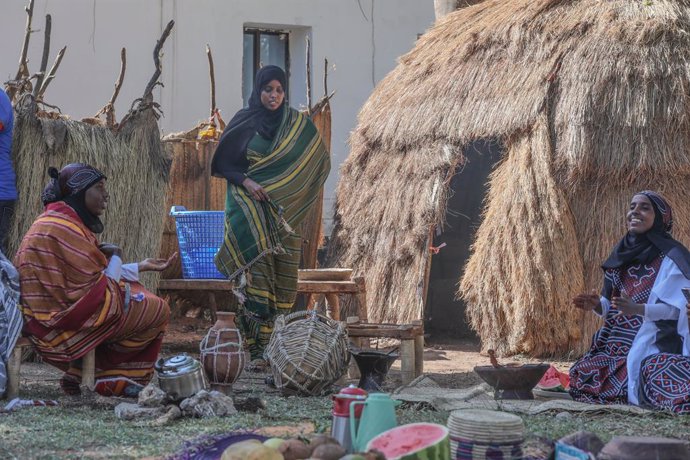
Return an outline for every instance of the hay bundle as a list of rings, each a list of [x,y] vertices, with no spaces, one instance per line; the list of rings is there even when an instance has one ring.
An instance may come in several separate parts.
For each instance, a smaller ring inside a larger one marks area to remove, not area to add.
[[[519,137],[508,149],[505,159],[492,174],[484,220],[477,234],[472,257],[466,267],[461,290],[468,305],[482,305],[482,309],[470,308],[468,314],[472,328],[479,332],[485,347],[502,354],[527,351],[537,354],[547,354],[556,349],[569,349],[578,344],[582,336],[582,315],[569,306],[571,297],[583,291],[583,271],[580,258],[571,258],[566,255],[579,251],[573,218],[564,195],[554,180],[551,168],[551,144],[546,120],[542,119],[528,135]],[[521,280],[528,288],[518,289],[511,285],[511,280]]]
[[[448,14],[420,39],[415,47],[377,87],[360,112],[358,125],[351,138],[352,153],[343,167],[336,207],[336,225],[331,263],[354,267],[377,287],[368,296],[373,320],[405,321],[422,316],[424,271],[430,229],[443,223],[449,179],[464,147],[476,139],[498,139],[507,147],[505,160],[492,175],[484,219],[461,285],[471,321],[482,337],[484,349],[490,344],[505,353],[562,354],[586,347],[596,323],[571,312],[568,297],[576,290],[601,288],[600,264],[624,230],[623,214],[633,191],[649,187],[665,194],[678,214],[675,238],[690,244],[690,222],[688,214],[690,171],[690,97],[684,89],[690,86],[690,8],[685,0],[662,0],[653,2],[536,0],[490,0]],[[499,228],[501,221],[521,226],[513,232]],[[520,219],[532,216],[543,218],[545,223]],[[560,324],[560,329],[545,327],[547,320]]]

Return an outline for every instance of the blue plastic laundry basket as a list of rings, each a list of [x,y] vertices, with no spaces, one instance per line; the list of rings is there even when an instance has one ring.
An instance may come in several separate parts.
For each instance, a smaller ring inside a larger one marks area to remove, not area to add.
[[[187,211],[184,206],[173,206],[170,211],[170,215],[175,218],[177,235],[184,279],[227,279],[217,269],[214,262],[214,257],[223,242],[224,234],[224,211]]]

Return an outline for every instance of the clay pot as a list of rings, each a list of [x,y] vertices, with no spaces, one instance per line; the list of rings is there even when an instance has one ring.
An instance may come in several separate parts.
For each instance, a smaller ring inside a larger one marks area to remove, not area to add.
[[[200,356],[203,367],[212,389],[220,391],[227,394],[231,392],[233,383],[238,379],[244,369],[245,356],[242,344],[242,338],[235,324],[235,314],[231,312],[217,312],[217,321],[209,330],[200,345]]]

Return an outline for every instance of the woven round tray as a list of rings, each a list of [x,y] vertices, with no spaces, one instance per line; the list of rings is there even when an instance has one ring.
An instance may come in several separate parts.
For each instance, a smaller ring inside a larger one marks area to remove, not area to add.
[[[346,371],[349,363],[348,340],[345,324],[317,314],[313,311],[300,311],[276,318],[272,335],[264,354],[270,366],[276,387],[288,394],[315,395],[324,394]]]

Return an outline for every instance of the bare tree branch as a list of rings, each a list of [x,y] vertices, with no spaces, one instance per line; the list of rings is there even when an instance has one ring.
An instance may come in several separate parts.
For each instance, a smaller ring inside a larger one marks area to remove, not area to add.
[[[93,118],[97,118],[102,114],[106,114],[106,125],[112,129],[116,124],[114,104],[120,92],[124,79],[126,71],[126,48],[121,48],[121,65],[119,75],[116,81],[114,91],[108,103],[96,113]]]
[[[46,73],[47,66],[49,57],[50,45],[50,38],[52,26],[52,18],[49,13],[46,17],[46,23],[44,33],[44,39],[43,54],[40,69],[38,73],[38,78],[35,86],[33,94],[37,98],[40,89],[43,83]]]
[[[66,51],[67,46],[64,46],[58,53],[54,62],[46,78],[38,92],[37,99],[42,100],[46,90],[51,81],[54,79],[56,72],[59,67],[64,55]]]
[[[206,52],[208,60],[209,65],[210,85],[210,116],[212,117],[216,109],[216,94],[215,81],[214,64],[211,50],[208,44],[206,46]]]
[[[29,76],[29,73],[27,59],[30,37],[32,32],[31,27],[35,0],[29,0],[29,5],[25,9],[27,15],[27,19],[24,38],[20,57],[18,70],[14,80],[17,81],[21,80]],[[8,98],[13,99],[16,92],[22,85],[18,87],[9,87]]]
[[[162,66],[160,60],[161,49],[169,35],[174,25],[174,20],[171,20],[167,25],[163,32],[154,49],[153,55],[155,67],[156,69],[145,89],[142,99],[145,102],[152,99],[152,92],[155,87],[159,83],[158,80],[162,72]]]
[[[123,47],[121,50],[121,66],[119,75],[115,85],[115,89],[113,94],[109,102],[110,106],[114,104],[118,96],[122,86],[124,80],[126,69],[126,48]]]

